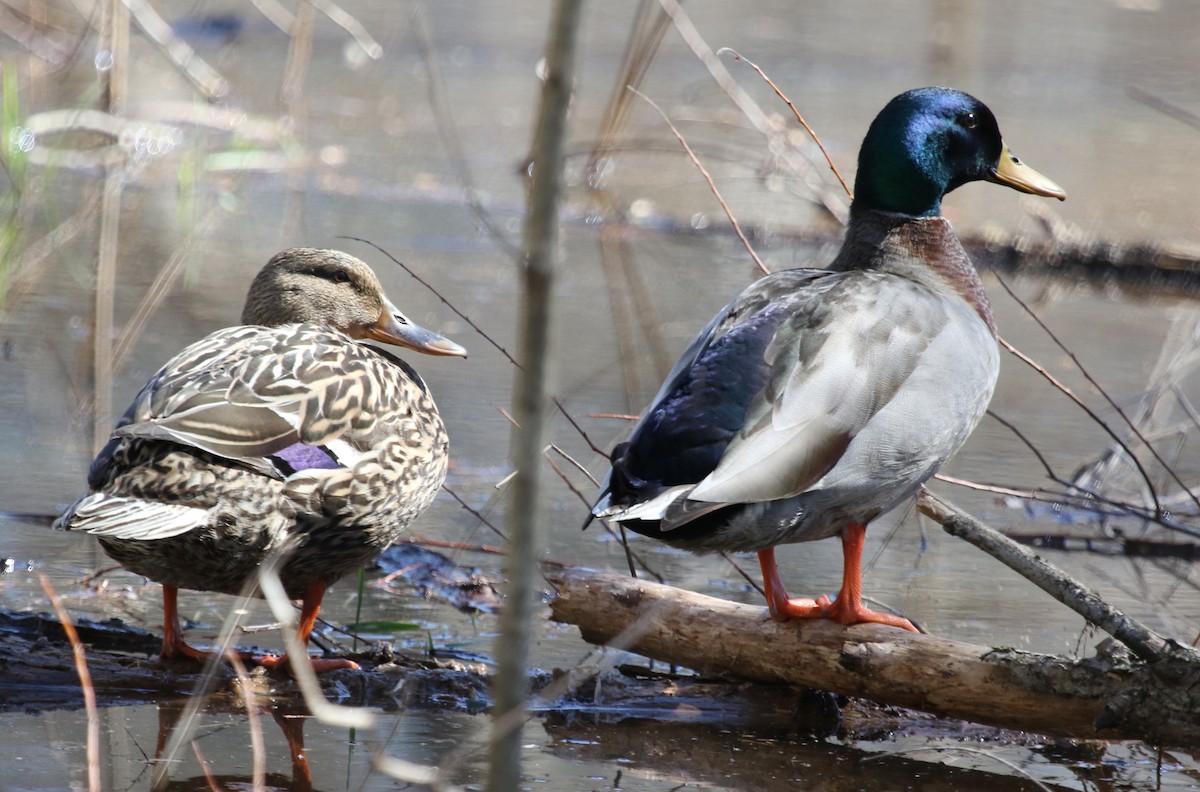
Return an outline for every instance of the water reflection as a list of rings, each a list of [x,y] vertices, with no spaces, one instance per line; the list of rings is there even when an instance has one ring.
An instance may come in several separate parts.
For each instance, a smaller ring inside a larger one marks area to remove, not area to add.
[[[304,741],[304,727],[311,714],[304,710],[268,706],[251,718],[246,719],[245,726],[251,733],[250,740],[254,770],[250,775],[214,772],[213,767],[227,767],[230,763],[230,756],[205,756],[204,741],[198,737],[180,736],[175,733],[180,727],[200,732],[193,720],[182,717],[190,709],[186,701],[158,705],[158,729],[152,766],[151,788],[157,792],[222,789],[247,787],[308,792],[314,789]],[[277,757],[266,754],[262,734],[266,721],[267,715],[282,735],[286,746],[284,755],[291,761],[290,776],[279,772],[268,772],[267,768]],[[195,757],[202,770],[201,774],[183,778],[184,757],[164,754],[169,744],[179,743]]]

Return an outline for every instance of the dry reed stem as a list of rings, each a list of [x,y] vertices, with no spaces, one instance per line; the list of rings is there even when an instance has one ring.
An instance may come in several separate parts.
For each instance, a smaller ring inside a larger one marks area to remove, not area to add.
[[[224,792],[216,779],[209,763],[202,753],[198,741],[194,739],[189,743],[210,791],[211,792]],[[155,786],[151,788],[156,790],[161,787]]]
[[[277,0],[250,0],[257,10],[282,32],[289,33],[294,23],[294,15]]]
[[[312,54],[312,38],[315,10],[310,2],[300,2],[289,33],[289,47],[280,89],[280,100],[291,116],[299,116],[293,110],[294,106],[303,101],[303,88]]]
[[[443,98],[443,82],[432,43],[426,8],[423,4],[415,4],[411,13],[412,29],[427,76],[427,95],[441,139],[464,194],[464,198],[469,208],[494,242],[516,262],[520,261],[522,253],[518,245],[514,244],[497,224],[484,206],[478,190],[450,108]]]
[[[622,58],[622,68],[606,106],[597,143],[590,154],[586,168],[588,185],[595,192],[604,188],[598,166],[599,161],[616,150],[616,141],[628,118],[631,105],[629,87],[640,89],[662,43],[671,20],[655,0],[640,0]]]
[[[632,401],[642,393],[640,370],[635,362],[643,351],[649,351],[655,370],[661,374],[669,370],[670,360],[665,350],[661,332],[656,318],[659,313],[649,303],[650,290],[643,279],[635,258],[631,253],[623,225],[607,223],[601,228],[599,239],[602,269],[609,298],[610,325],[617,350],[617,358],[627,401]],[[640,328],[645,340],[639,344],[634,335],[634,327]]]
[[[229,647],[223,654],[230,662],[235,672],[248,723],[252,753],[252,792],[265,792],[266,754],[260,716],[247,670],[238,652]]]
[[[687,141],[660,106],[647,96],[633,87],[627,89],[638,96],[659,113],[694,165],[705,179],[711,191],[725,213],[739,239],[763,274],[770,274],[770,271],[762,261],[745,235],[741,227],[710,174],[696,155]]]
[[[114,371],[121,367],[132,350],[150,318],[170,291],[182,273],[188,258],[199,241],[207,237],[219,224],[219,219],[226,213],[218,208],[212,208],[189,232],[186,238],[175,250],[165,265],[161,268],[130,319],[126,324],[120,338],[114,347],[110,364]]]
[[[573,88],[578,31],[582,8],[581,0],[562,0],[553,5],[545,49],[545,68],[531,152],[532,171],[523,234],[522,298],[518,315],[520,353],[525,364],[516,377],[513,398],[516,418],[521,427],[512,437],[512,460],[517,473],[512,484],[506,526],[511,550],[504,567],[509,580],[507,606],[501,610],[496,652],[497,666],[492,685],[494,703],[489,741],[487,789],[491,792],[508,792],[521,786],[521,735],[527,715],[528,680],[527,667],[536,590],[537,556],[544,514],[539,501],[542,489],[540,464],[550,404],[551,320],[559,235],[559,216],[562,194],[567,117]]]
[[[96,271],[96,287],[93,332],[93,452],[98,453],[107,441],[111,422],[112,400],[111,352],[114,321],[115,284],[119,244],[121,200],[124,184],[124,168],[120,165],[108,165],[106,169],[102,197]],[[103,110],[118,117],[124,113],[128,91],[128,69],[129,11],[122,0],[107,0],[101,3],[102,15],[98,59],[108,64],[108,69],[99,69]]]
[[[853,192],[842,175],[817,134],[802,116],[793,102],[756,63],[745,58],[737,51],[728,47],[724,47],[715,52],[718,57],[725,53],[731,54],[735,59],[748,65],[766,82],[775,93],[792,111],[796,119],[803,127],[820,150],[830,168],[846,193],[848,198],[853,199]]]
[[[86,650],[70,617],[47,577],[40,570],[37,574],[42,588],[56,613],[71,645],[74,662],[83,694],[87,726],[86,748],[88,787],[89,792],[101,792],[101,770],[99,757],[100,743],[100,728],[96,694],[86,659]]]
[[[239,613],[243,612],[250,598],[244,593],[235,602],[228,617],[222,622],[222,628],[215,641],[216,647],[205,663],[204,668],[174,726],[159,759],[152,769],[151,789],[160,789],[167,783],[169,770],[185,744],[195,744],[192,735],[196,732],[207,697],[213,686],[222,655],[233,647],[233,636],[240,622]]]
[[[717,83],[737,106],[756,130],[771,140],[777,140],[779,135],[767,115],[731,75],[721,60],[696,28],[685,11],[677,0],[659,0],[660,4],[671,18],[676,30]],[[839,197],[822,191],[817,197],[824,209],[840,222],[845,222],[846,210]],[[814,165],[806,159],[786,156],[789,149],[780,147],[781,152],[795,172],[802,174],[812,174],[818,182],[824,183],[823,177],[817,173]]]
[[[363,50],[366,55],[373,60],[381,59],[384,50],[359,20],[331,0],[306,0],[329,18],[332,22],[345,30]]]
[[[104,185],[90,182],[83,187],[82,200],[78,210],[38,239],[27,245],[13,263],[9,271],[9,285],[5,297],[9,311],[38,285],[41,278],[49,269],[46,263],[53,257],[59,255],[67,245],[91,226],[101,208]]]
[[[1120,611],[1107,604],[1095,591],[1079,582],[986,524],[922,488],[918,494],[917,507],[919,511],[937,522],[950,534],[968,541],[1014,570],[1091,623],[1108,633],[1125,645],[1140,659],[1152,664],[1172,653],[1173,644]]]
[[[221,98],[229,92],[229,83],[188,45],[160,15],[144,0],[123,0],[140,28],[174,65],[210,103]]]
[[[324,697],[312,666],[308,661],[307,648],[300,642],[296,628],[296,613],[278,575],[278,567],[286,556],[286,552],[272,552],[259,567],[258,584],[263,597],[277,620],[281,623],[291,671],[307,707],[314,717],[327,725],[343,728],[372,729],[377,721],[377,714],[372,709],[363,707],[352,707],[330,704]]]

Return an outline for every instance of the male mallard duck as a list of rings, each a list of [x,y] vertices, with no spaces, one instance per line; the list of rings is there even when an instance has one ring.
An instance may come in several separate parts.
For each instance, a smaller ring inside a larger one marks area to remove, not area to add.
[[[152,377],[133,402],[89,470],[91,492],[68,509],[55,525],[96,535],[106,552],[128,569],[162,584],[164,603],[163,657],[207,657],[183,641],[175,603],[179,588],[237,594],[254,582],[259,564],[273,551],[286,551],[279,573],[289,597],[302,600],[299,639],[306,643],[328,585],[377,556],[432,502],[446,475],[448,442],[443,422],[423,381],[406,362],[360,340],[371,339],[435,355],[466,356],[464,348],[409,321],[386,297],[375,274],[364,262],[340,251],[299,248],[279,252],[261,270],[250,287],[240,325],[220,330],[184,349]],[[347,660],[314,661],[317,670],[358,666]],[[255,661],[273,667],[284,658],[267,657]]]
[[[990,304],[975,269],[939,209],[944,194],[968,182],[986,179],[1031,194],[1066,199],[1057,185],[1021,163],[1004,145],[993,113],[974,97],[944,87],[908,91],[889,102],[872,124],[862,145],[846,239],[829,270],[799,269],[775,273],[752,284],[723,309],[691,343],[628,438],[611,452],[612,467],[592,515],[681,548],[697,551],[757,551],[770,612],[777,619],[825,617],[844,624],[876,622],[914,630],[909,620],[865,609],[861,602],[861,558],[866,524],[911,497],[965,441],[986,409],[998,375],[999,356]],[[818,540],[840,534],[844,556],[843,583],[837,599],[789,599],[774,559],[775,545]]]

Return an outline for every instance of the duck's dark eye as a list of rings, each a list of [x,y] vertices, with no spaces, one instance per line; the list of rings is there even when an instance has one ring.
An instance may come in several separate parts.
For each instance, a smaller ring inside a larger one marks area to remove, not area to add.
[[[976,128],[978,124],[978,120],[974,112],[967,112],[958,117],[957,122],[963,127],[967,129],[972,129]]]
[[[350,277],[347,271],[339,269],[333,273],[333,280],[338,283],[347,283],[350,281]]]

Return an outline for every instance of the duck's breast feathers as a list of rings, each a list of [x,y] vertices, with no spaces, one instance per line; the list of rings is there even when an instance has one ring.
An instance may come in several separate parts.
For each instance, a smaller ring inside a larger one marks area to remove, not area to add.
[[[414,391],[424,395],[423,383],[393,359],[336,331],[300,323],[273,328],[242,326],[219,331],[185,349],[163,367],[142,390],[113,435],[117,437],[167,440],[260,467],[262,460],[275,454],[292,466],[327,467],[348,464],[337,456],[368,450],[391,417],[411,410],[407,396]]]

